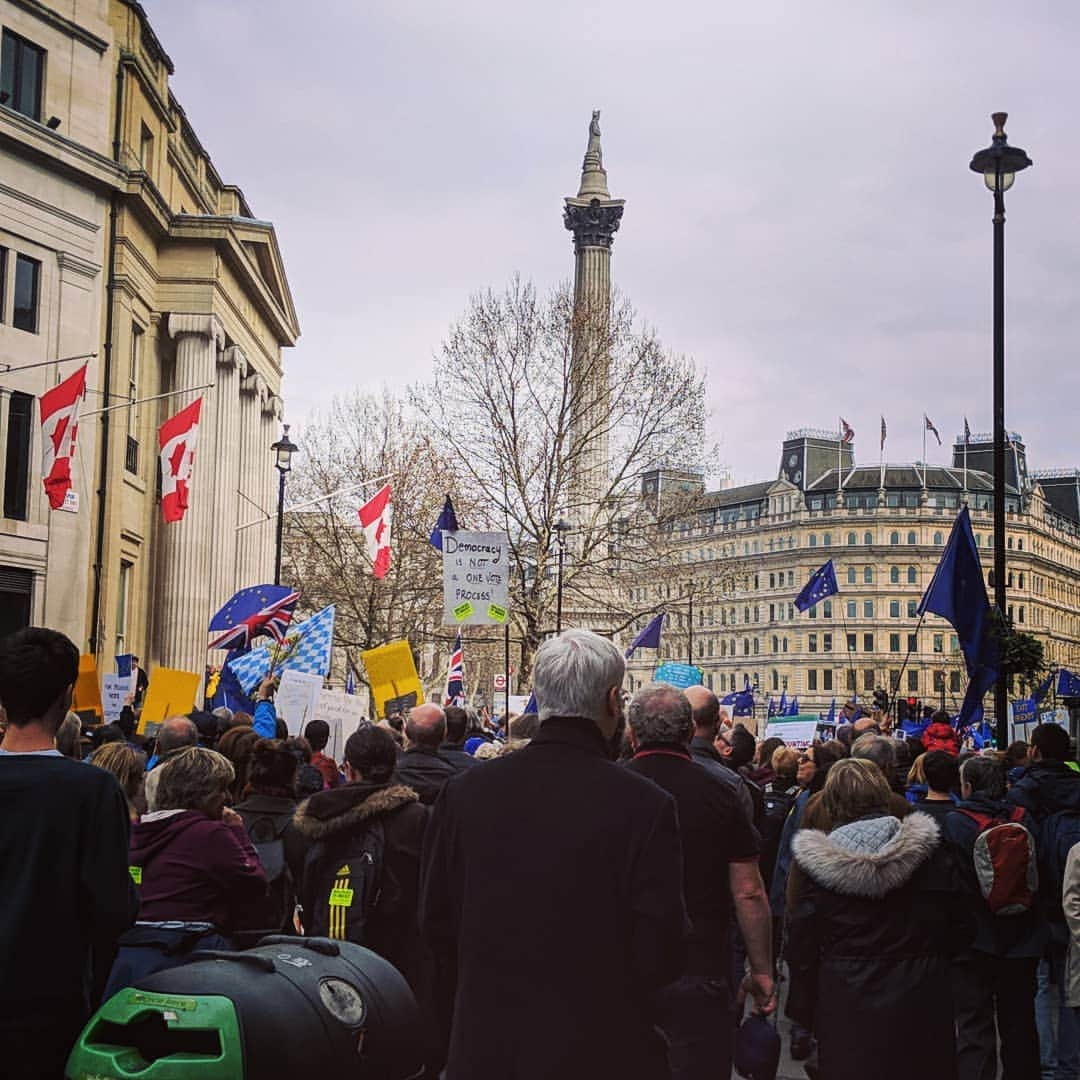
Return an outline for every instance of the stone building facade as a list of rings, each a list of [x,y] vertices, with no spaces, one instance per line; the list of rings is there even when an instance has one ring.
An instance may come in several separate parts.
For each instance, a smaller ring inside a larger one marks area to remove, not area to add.
[[[92,295],[81,311],[66,303],[57,313],[55,338],[39,344],[43,359],[94,351],[79,436],[76,526],[58,573],[50,561],[34,569],[42,597],[55,588],[70,609],[61,619],[36,599],[26,619],[62,628],[106,667],[115,652],[136,652],[146,664],[201,671],[206,659],[207,618],[235,589],[272,579],[276,477],[271,444],[280,436],[282,349],[293,345],[300,331],[273,225],[256,217],[239,188],[222,181],[169,86],[173,64],[135,0],[77,0],[71,20],[30,0],[0,1],[0,17],[50,54],[46,79],[71,110],[71,136],[83,132],[101,179],[94,177],[94,244],[78,265]],[[200,395],[203,401],[190,508],[181,523],[161,521],[157,431],[161,423]],[[26,474],[43,530],[56,534],[66,517],[41,508],[38,425],[34,412]],[[22,185],[24,198],[70,181],[70,162],[45,159],[31,146],[39,177]],[[0,105],[0,124],[19,123],[36,139],[74,153],[40,121],[63,104],[49,103],[37,120],[10,118],[11,104]],[[86,54],[74,82],[51,57]],[[61,26],[68,38],[66,53],[44,36]],[[25,25],[30,11],[42,26]],[[46,367],[50,386],[59,379]]]
[[[989,588],[992,578],[992,441],[986,434],[955,442],[952,465],[856,465],[853,445],[841,445],[835,433],[802,429],[787,433],[776,479],[702,494],[666,538],[673,557],[662,578],[626,582],[625,602],[668,610],[660,659],[690,660],[704,670],[707,684],[721,694],[742,688],[747,677],[758,690],[758,702],[797,695],[803,710],[817,712],[857,694],[866,699],[876,688],[957,709],[967,683],[952,627],[933,614],[920,623],[916,608],[934,573],[961,505],[968,505]],[[1028,473],[1024,441],[1015,433],[1010,436],[1006,503],[1008,608],[1017,628],[1034,634],[1043,642],[1048,662],[1071,667],[1080,666],[1080,474],[1075,470]],[[832,558],[840,594],[800,615],[793,602],[811,573]],[[629,664],[635,686],[649,680],[656,654],[643,650]],[[661,469],[643,479],[643,501],[653,504],[666,479]]]

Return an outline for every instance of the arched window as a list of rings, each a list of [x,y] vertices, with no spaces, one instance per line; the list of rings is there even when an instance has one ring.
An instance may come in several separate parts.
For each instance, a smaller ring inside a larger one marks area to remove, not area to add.
[[[933,540],[934,545],[942,546],[943,540],[943,534],[939,531],[934,533]]]
[[[1023,551],[1023,539],[1018,537],[1017,542],[1017,549]]]
[[[750,610],[749,606],[744,607],[743,620],[744,623],[749,623],[750,619]]]
[[[900,541],[899,540],[899,534],[896,530],[890,533],[890,545],[898,545]]]
[[[864,569],[864,582],[868,584],[873,584],[873,566],[867,565]]]
[[[857,538],[855,532],[849,532],[847,535],[847,546],[855,546],[857,542]]]
[[[771,649],[774,654],[779,652],[779,639],[777,635],[773,635],[771,639]]]
[[[753,619],[756,624],[760,621],[760,605],[755,605],[753,611]]]
[[[1014,588],[1014,573],[1011,571],[1009,571],[1007,577],[1007,588]]]
[[[827,532],[823,535],[823,546],[831,546],[831,533]]]
[[[832,608],[832,600],[826,599],[823,603],[823,617],[827,619],[832,618],[833,613]]]
[[[890,569],[890,584],[898,584],[900,580],[900,575],[899,568],[893,565]]]
[[[1012,550],[1014,546],[1014,540],[1012,536],[1007,537],[1007,549]]]
[[[994,572],[992,569],[988,571],[987,578],[987,583],[989,587],[994,587],[995,582],[994,579]]]
[[[909,531],[907,535],[907,545],[915,545],[917,541],[916,538],[916,533],[913,531]]]
[[[857,572],[855,567],[852,566],[847,569],[847,580],[848,584],[856,584],[857,578]]]
[[[769,585],[770,589],[775,588],[775,573],[770,573],[769,578]]]
[[[758,656],[759,652],[759,639],[755,637],[753,640],[753,654]]]
[[[743,640],[743,656],[749,656],[750,652],[750,644],[749,639],[745,638]]]
[[[1024,572],[1020,571],[1018,577],[1018,587],[1023,590],[1025,586],[1025,581]]]
[[[917,568],[909,565],[907,573],[907,580],[909,584],[917,584]]]
[[[815,534],[810,534],[809,539],[809,547],[813,548],[817,546],[817,538]]]
[[[873,536],[871,532],[865,532],[864,534],[863,541],[864,545],[869,546],[873,544]]]
[[[770,672],[771,689],[774,691],[778,690],[779,686],[779,677],[778,673],[775,669]]]
[[[787,654],[788,650],[788,638],[785,636],[782,640],[782,652]]]

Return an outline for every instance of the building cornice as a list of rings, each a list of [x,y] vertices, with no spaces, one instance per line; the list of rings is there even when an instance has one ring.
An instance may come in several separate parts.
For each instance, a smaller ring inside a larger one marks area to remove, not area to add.
[[[87,46],[100,55],[105,53],[110,45],[108,41],[94,34],[75,22],[37,0],[10,0],[12,5],[23,10],[54,28]]]

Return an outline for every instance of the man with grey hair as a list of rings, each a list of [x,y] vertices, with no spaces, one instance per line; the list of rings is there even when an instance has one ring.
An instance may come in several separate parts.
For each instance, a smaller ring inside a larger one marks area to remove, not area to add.
[[[192,720],[185,716],[175,716],[164,719],[157,733],[154,755],[149,759],[144,787],[144,796],[149,810],[156,810],[157,785],[160,779],[160,766],[179,751],[186,748],[198,745],[198,729]]]
[[[636,754],[626,768],[652,780],[676,799],[683,852],[683,889],[692,926],[687,961],[680,978],[660,991],[658,1022],[667,1038],[672,1080],[694,1080],[704,1076],[726,1077],[731,1071],[734,1034],[734,1004],[729,983],[732,903],[745,942],[750,968],[741,989],[753,996],[760,1012],[775,1010],[771,947],[771,913],[758,865],[760,841],[738,802],[734,788],[694,762],[688,749],[694,728],[688,697],[670,685],[654,684],[637,692],[629,706],[630,736]]]
[[[436,959],[436,997],[449,1036],[448,1079],[491,1080],[617,1076],[622,1080],[659,1080],[669,1075],[664,1043],[655,1030],[655,995],[683,971],[686,916],[682,895],[682,856],[674,800],[657,786],[613,761],[624,726],[622,695],[625,661],[612,642],[586,630],[569,630],[542,643],[534,660],[533,687],[539,706],[540,730],[527,747],[456,776],[443,787],[427,830],[421,874],[419,922]]]

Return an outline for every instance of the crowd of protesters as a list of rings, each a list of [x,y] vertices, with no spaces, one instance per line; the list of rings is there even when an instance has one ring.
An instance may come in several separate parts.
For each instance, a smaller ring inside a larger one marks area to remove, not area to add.
[[[137,705],[88,737],[70,708],[79,652],[63,634],[32,628],[0,640],[0,874],[0,1075],[56,1078],[89,1013],[112,993],[203,949],[242,949],[275,932],[340,938],[366,945],[398,967],[418,1002],[429,1078],[615,1077],[645,1080],[776,1076],[779,1000],[791,1026],[791,1055],[820,1080],[996,1080],[1072,1080],[1080,1072],[1080,775],[1066,730],[1048,723],[1005,751],[964,752],[947,716],[938,713],[917,739],[893,734],[887,716],[847,706],[835,738],[800,746],[755,737],[704,687],[648,686],[627,698],[624,659],[609,640],[575,629],[545,642],[536,653],[532,685],[541,708],[494,731],[470,710],[428,704],[357,729],[334,761],[328,724],[314,720],[293,738],[275,712],[273,678],[257,687],[252,712],[171,716],[149,740],[137,735]],[[343,908],[332,897],[346,888],[358,900]]]

